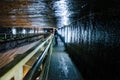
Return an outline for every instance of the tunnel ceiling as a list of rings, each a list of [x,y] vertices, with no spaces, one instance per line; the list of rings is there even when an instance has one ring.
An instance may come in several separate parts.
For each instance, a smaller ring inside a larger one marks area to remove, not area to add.
[[[86,16],[88,16],[96,14],[104,14],[106,16],[110,15],[111,16],[119,16],[120,12],[119,7],[120,9],[120,1],[118,0],[53,0],[52,2],[53,8],[52,6],[54,13],[55,11],[55,16],[57,17],[58,27],[63,27],[63,26],[71,24],[73,22],[83,18]]]
[[[53,15],[51,8],[49,6],[49,2],[48,2],[44,0],[4,0],[0,1],[0,27],[53,27],[57,24],[54,24],[57,22],[55,22],[56,20],[54,16]]]
[[[81,9],[81,8],[86,7],[86,3],[87,4],[84,0],[3,0],[1,1],[0,2],[0,27],[49,27],[62,27],[69,24],[75,19],[79,18],[80,13]]]
[[[120,5],[119,7],[120,1],[118,0],[83,0],[1,0],[0,3],[0,27],[63,27],[63,26],[71,24],[72,22],[77,20],[87,15],[89,15],[93,13],[104,12],[111,13],[111,14],[115,12],[115,13],[119,15],[119,11]]]

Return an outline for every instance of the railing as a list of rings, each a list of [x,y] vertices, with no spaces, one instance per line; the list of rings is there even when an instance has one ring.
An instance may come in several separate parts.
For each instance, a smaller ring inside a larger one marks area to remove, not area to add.
[[[43,33],[38,33],[34,34],[30,33],[32,34],[12,34],[0,33],[0,41],[4,41],[5,39],[5,41],[12,40],[22,39],[32,37],[43,35]]]
[[[33,42],[38,41],[38,40],[46,38],[49,34],[18,34],[14,35],[10,34],[11,35],[7,34],[0,34],[0,52],[3,52],[8,50],[13,49],[17,47],[23,46],[24,45],[29,44]]]
[[[39,57],[32,67],[24,78],[24,80],[34,80],[35,73],[36,73],[41,65],[42,65],[43,61],[44,59],[45,61],[45,58],[47,54],[47,53],[50,48],[52,41],[52,39],[44,50],[43,52]]]
[[[37,75],[33,75],[35,74],[37,70],[39,70],[41,65],[44,65],[42,69],[41,68],[41,73],[37,76],[40,76],[43,72],[44,70],[45,72],[44,68],[46,64],[47,62],[48,64],[48,60],[47,60],[52,50],[51,48],[53,47],[51,47],[52,43],[53,36],[51,33],[51,35],[44,40],[45,41],[40,42],[35,46],[23,54],[17,55],[15,57],[13,61],[8,64],[4,67],[0,69],[0,80],[12,80],[10,79],[19,80],[17,79],[21,80],[25,79],[23,80],[36,80],[34,76],[35,76]],[[35,60],[37,60],[32,63],[35,63],[29,66],[29,65],[26,64],[32,59],[31,58],[35,56],[37,53],[37,57],[35,57]],[[29,67],[28,71],[24,74],[26,75],[23,75],[24,66],[25,66],[27,65],[27,67]],[[40,52],[41,50],[42,52],[42,53]]]

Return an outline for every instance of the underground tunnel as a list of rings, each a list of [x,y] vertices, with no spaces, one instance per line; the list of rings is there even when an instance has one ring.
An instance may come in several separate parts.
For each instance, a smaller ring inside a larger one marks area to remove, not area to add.
[[[39,40],[43,38],[47,40],[46,38],[51,34],[53,34],[54,29],[57,29],[59,34],[60,34],[64,41],[66,46],[65,45],[65,50],[83,78],[83,80],[120,80],[120,14],[120,1],[118,0],[1,0],[0,3],[0,58],[1,56],[0,61],[1,62],[0,66],[0,77],[4,75],[1,72],[5,72],[1,69],[7,69],[3,67],[9,63],[2,65],[2,56],[4,52],[30,44]],[[70,78],[72,79],[62,79],[65,80],[77,80],[79,79],[74,79]],[[10,80],[17,80],[12,77]],[[9,66],[13,64],[8,65]],[[45,40],[40,40],[43,41]],[[59,45],[59,40],[58,43]]]

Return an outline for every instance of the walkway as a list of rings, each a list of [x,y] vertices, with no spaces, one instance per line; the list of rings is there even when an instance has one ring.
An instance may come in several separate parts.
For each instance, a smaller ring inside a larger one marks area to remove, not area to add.
[[[53,52],[51,57],[50,66],[48,74],[48,79],[46,80],[82,80],[80,75],[76,68],[72,62],[68,54],[64,51],[64,47],[63,43],[59,40],[59,41],[58,45],[54,47]]]

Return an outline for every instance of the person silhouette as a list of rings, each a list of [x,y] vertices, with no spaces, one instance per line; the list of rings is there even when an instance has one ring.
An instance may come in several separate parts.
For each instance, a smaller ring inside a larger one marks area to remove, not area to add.
[[[58,45],[58,33],[56,29],[55,30],[54,34],[55,38],[55,45]]]

